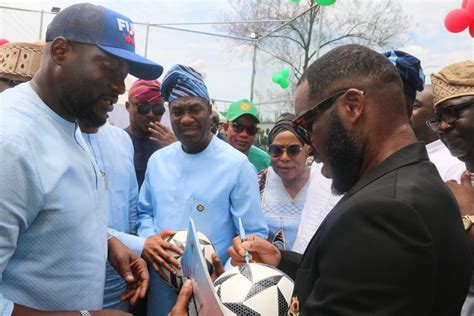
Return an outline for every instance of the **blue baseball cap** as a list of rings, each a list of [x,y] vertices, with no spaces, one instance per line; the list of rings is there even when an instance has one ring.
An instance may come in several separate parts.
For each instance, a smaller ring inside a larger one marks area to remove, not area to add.
[[[46,33],[46,42],[51,41],[60,36],[64,37],[72,42],[94,45],[112,55],[125,60],[130,64],[129,73],[138,78],[148,80],[153,80],[158,78],[162,74],[163,70],[162,66],[135,53],[135,34],[133,24],[129,18],[114,11],[101,6],[97,6],[89,3],[82,3],[70,6],[59,12],[48,26]]]

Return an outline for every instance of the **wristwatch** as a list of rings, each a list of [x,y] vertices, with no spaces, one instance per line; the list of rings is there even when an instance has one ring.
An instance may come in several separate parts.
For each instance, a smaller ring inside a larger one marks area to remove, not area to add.
[[[474,223],[474,215],[465,215],[467,216],[462,216],[462,220],[465,231],[469,231],[473,225]]]
[[[82,316],[91,316],[90,312],[86,310],[82,310],[80,311],[79,311],[81,315]]]

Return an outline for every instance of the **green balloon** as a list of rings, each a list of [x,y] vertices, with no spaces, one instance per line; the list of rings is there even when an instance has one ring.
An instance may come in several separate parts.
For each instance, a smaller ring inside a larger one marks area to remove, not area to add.
[[[284,79],[280,82],[280,87],[284,89],[288,88],[289,84],[288,80]]]
[[[272,81],[275,83],[279,84],[280,83],[282,79],[284,79],[280,73],[276,74],[275,73],[272,77]]]
[[[319,5],[324,6],[328,6],[333,4],[337,1],[335,0],[315,0],[315,2]]]
[[[297,3],[298,3],[302,0],[290,0],[290,2]]]
[[[284,78],[288,78],[290,73],[290,70],[286,68],[285,68],[280,72],[281,74]]]

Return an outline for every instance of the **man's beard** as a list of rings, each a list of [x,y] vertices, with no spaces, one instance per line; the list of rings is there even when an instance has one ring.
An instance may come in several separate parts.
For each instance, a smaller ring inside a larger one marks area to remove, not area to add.
[[[76,113],[76,117],[81,126],[91,128],[96,128],[100,127],[106,123],[106,117],[101,117],[95,112],[97,103],[101,100],[98,98],[94,99],[90,97],[88,99],[84,98],[79,99],[75,98]]]
[[[328,157],[332,173],[332,190],[334,194],[339,195],[347,193],[359,180],[363,158],[362,147],[362,138],[356,133],[350,133],[344,128],[341,121],[335,111],[331,114],[328,131],[328,142],[327,147]]]
[[[85,113],[81,112],[77,114],[77,119],[81,126],[88,128],[97,128],[103,126],[106,122],[106,118],[103,118],[99,116],[92,111],[89,111]]]
[[[88,91],[80,88],[88,85],[83,85],[75,83],[72,85],[66,85],[60,88],[59,98],[62,104],[67,105],[67,110],[82,126],[92,128],[100,127],[106,123],[107,119],[99,116],[94,112],[96,103],[98,102],[100,98],[91,96]]]

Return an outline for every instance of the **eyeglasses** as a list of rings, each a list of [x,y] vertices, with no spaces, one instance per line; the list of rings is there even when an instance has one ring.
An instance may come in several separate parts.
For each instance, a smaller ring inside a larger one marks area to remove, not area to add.
[[[470,101],[465,103],[457,105],[454,105],[442,108],[437,109],[434,117],[426,122],[428,126],[433,132],[437,132],[442,121],[448,124],[454,123],[459,117],[460,111],[466,107],[474,105],[474,101]]]
[[[317,112],[321,110],[322,111],[329,109],[336,101],[340,97],[351,89],[346,89],[348,90],[339,91],[333,94],[319,103],[313,106],[308,110],[295,119],[293,120],[292,124],[299,136],[308,144],[310,144],[310,140],[312,133],[312,128],[313,124],[317,118]],[[358,91],[365,95],[365,91],[357,90]],[[297,129],[296,127],[302,127]]]
[[[165,112],[166,111],[163,105],[158,105],[153,107],[151,104],[147,103],[137,103],[129,101],[129,102],[133,104],[137,107],[137,111],[138,113],[143,115],[147,115],[150,111],[151,110],[154,115],[157,116],[162,116]]]
[[[299,155],[302,151],[303,147],[297,144],[292,144],[286,147],[284,147],[280,145],[274,144],[272,144],[268,146],[268,154],[274,158],[280,157],[285,151],[287,155],[291,157],[295,157]]]
[[[236,133],[240,133],[244,130],[246,130],[247,134],[251,136],[255,136],[258,131],[258,127],[256,126],[254,126],[244,125],[233,121],[231,125],[233,130]]]

